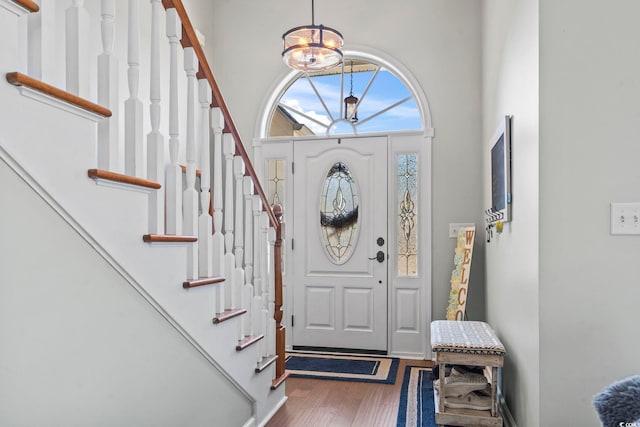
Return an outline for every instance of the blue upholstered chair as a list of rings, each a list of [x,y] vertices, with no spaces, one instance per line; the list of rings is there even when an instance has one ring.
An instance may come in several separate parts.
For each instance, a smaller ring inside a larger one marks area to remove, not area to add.
[[[602,423],[603,427],[637,426],[640,427],[640,375],[636,375],[615,382],[607,387],[594,397],[594,406]]]

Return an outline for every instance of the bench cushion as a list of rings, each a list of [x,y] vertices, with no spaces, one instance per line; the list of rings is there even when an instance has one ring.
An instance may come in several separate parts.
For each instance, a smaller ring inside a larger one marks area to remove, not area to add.
[[[504,355],[505,349],[493,330],[487,323],[478,321],[461,321],[439,320],[431,322],[431,344],[433,352],[449,352],[479,354]]]

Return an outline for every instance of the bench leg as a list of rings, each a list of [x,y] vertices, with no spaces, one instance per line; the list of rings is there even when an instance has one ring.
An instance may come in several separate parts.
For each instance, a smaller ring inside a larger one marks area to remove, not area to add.
[[[446,363],[439,363],[439,391],[438,395],[440,412],[446,412],[444,395],[445,381],[445,371]]]
[[[491,414],[493,417],[497,416],[497,388],[498,372],[498,368],[494,366],[493,368],[492,366],[492,372],[491,393],[492,401]]]

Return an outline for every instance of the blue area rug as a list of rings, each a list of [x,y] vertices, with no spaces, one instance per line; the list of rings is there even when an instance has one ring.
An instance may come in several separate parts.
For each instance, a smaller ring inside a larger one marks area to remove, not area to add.
[[[406,366],[403,378],[397,422],[397,427],[436,427],[433,383],[431,379],[431,369],[422,367],[410,366]]]
[[[371,382],[389,384],[394,384],[400,359],[383,357],[328,355],[304,354],[288,354],[285,362],[286,368],[291,377],[295,377],[349,381]]]

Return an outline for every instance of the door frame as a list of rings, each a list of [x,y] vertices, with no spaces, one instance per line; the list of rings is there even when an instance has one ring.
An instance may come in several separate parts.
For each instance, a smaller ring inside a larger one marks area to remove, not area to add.
[[[388,285],[387,348],[390,356],[414,359],[431,358],[430,341],[430,326],[432,315],[432,270],[431,266],[432,254],[432,228],[431,199],[432,153],[431,142],[433,134],[431,129],[427,132],[402,132],[387,134],[372,134],[357,136],[344,136],[350,138],[381,136],[387,137],[388,175],[388,260],[387,277]],[[397,154],[415,153],[419,157],[418,216],[419,225],[418,244],[419,249],[418,264],[418,277],[397,277],[397,256],[394,250],[397,246],[397,224],[394,220],[397,214],[397,201],[396,183],[394,173]],[[285,229],[283,258],[284,262],[283,275],[284,311],[283,322],[286,327],[286,349],[291,350],[292,341],[291,308],[293,305],[293,293],[288,290],[289,281],[292,276],[292,264],[286,261],[292,259],[291,243],[294,236],[295,226],[292,215],[287,215],[287,206],[293,206],[293,190],[291,186],[295,175],[292,173],[293,145],[312,138],[305,138],[274,138],[254,140],[254,151],[255,167],[264,189],[268,194],[268,161],[273,160],[284,160],[286,165],[284,208]],[[327,139],[327,136],[318,136],[317,139]]]

